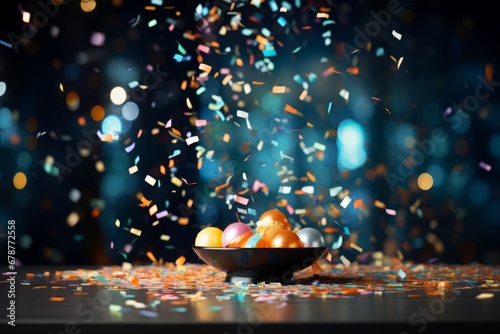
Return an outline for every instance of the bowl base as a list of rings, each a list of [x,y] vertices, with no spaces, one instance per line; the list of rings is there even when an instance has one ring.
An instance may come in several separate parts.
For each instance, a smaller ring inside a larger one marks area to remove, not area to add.
[[[295,284],[295,278],[292,276],[285,277],[283,276],[242,276],[226,274],[225,282],[230,283],[250,283],[254,284],[263,283],[269,284],[270,283],[281,283],[282,285],[291,284]]]

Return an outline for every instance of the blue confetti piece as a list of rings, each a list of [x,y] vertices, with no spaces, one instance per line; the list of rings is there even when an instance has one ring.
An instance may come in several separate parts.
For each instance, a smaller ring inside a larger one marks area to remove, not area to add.
[[[156,318],[160,315],[156,312],[147,310],[140,310],[139,313],[141,315],[148,318]]]
[[[226,120],[225,119],[225,117],[220,110],[216,110],[215,112],[219,115],[222,121]]]
[[[332,106],[332,102],[329,102],[328,109],[328,115],[330,113]]]
[[[135,159],[135,165],[137,165],[140,160],[140,156],[137,156]]]
[[[183,312],[187,312],[188,308],[187,310],[187,307],[172,307],[171,310],[173,312],[177,312],[181,313]]]
[[[263,50],[263,53],[265,57],[269,57],[276,56],[276,51],[273,49],[266,49],[268,50]]]
[[[183,60],[183,56],[179,54],[175,54],[173,57],[173,59],[177,62],[181,62]]]
[[[97,275],[93,277],[100,282],[107,283],[108,281],[104,276],[100,275]]]
[[[398,276],[402,278],[403,280],[406,276],[406,273],[401,269],[399,269],[398,274]]]
[[[344,232],[346,235],[350,235],[350,232],[348,227],[344,226]]]
[[[9,48],[12,48],[12,44],[6,42],[2,40],[0,40],[0,45],[3,45]]]
[[[222,309],[222,307],[220,306],[207,306],[207,309],[213,311],[221,311]]]
[[[282,27],[286,26],[287,22],[288,21],[284,18],[280,16],[277,21]]]
[[[169,156],[169,159],[174,157],[180,155],[181,151],[178,149],[177,149],[172,153],[173,154]]]
[[[384,56],[385,53],[384,48],[380,47],[376,49],[376,56],[379,57]]]

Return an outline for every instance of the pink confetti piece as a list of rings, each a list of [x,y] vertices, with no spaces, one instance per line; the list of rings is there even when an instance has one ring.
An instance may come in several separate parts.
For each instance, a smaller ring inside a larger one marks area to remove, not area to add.
[[[159,219],[167,216],[168,215],[168,211],[167,210],[163,210],[163,211],[156,213],[156,218]]]
[[[211,49],[207,46],[202,44],[199,44],[197,48],[198,51],[203,52],[207,54],[209,54],[210,50]]]
[[[486,163],[481,161],[480,163],[479,161],[479,167],[480,167],[485,170],[489,172],[491,169],[492,168],[491,165],[490,165]]]
[[[207,120],[206,120],[199,119],[195,121],[195,126],[199,127],[206,126],[207,124]]]
[[[373,96],[370,98],[376,101],[381,101],[381,99],[377,97],[373,97]]]
[[[236,195],[235,200],[235,202],[239,203],[243,205],[247,205],[249,201],[249,199]]]
[[[385,210],[387,214],[392,215],[396,216],[394,215],[396,215],[396,211],[392,209],[387,209]]]

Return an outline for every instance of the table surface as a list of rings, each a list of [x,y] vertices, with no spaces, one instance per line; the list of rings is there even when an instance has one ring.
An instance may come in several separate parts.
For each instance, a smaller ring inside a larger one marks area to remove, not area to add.
[[[381,266],[352,264],[348,267],[319,261],[314,273],[310,267],[295,274],[294,284],[226,282],[224,273],[208,265],[191,263],[179,264],[170,263],[149,265],[96,267],[21,266],[10,272],[3,272],[0,278],[1,309],[5,312],[0,321],[1,333],[24,333],[27,329],[32,333],[138,333],[233,333],[237,334],[301,332],[312,331],[319,333],[374,331],[392,333],[437,333],[446,330],[474,330],[480,333],[498,332],[500,327],[500,266],[468,265],[420,264],[403,263]],[[15,326],[9,325],[9,305],[14,300]],[[9,292],[15,292],[15,296],[9,296]]]

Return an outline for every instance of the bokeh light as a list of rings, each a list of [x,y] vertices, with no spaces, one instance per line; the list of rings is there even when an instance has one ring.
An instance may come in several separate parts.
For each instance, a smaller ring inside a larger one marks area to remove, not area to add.
[[[368,157],[365,148],[365,133],[362,127],[356,122],[350,119],[346,119],[341,122],[338,127],[338,137],[337,144],[339,149],[338,158],[338,163],[341,170],[345,169],[352,170],[357,168],[363,165]]]
[[[19,173],[16,173],[13,179],[13,183],[15,188],[19,190],[24,189],[27,183],[27,179],[26,175],[22,172],[17,172]]]
[[[419,175],[418,180],[418,185],[420,189],[425,190],[429,190],[433,185],[433,177],[428,173],[423,173]]]
[[[111,90],[110,95],[111,102],[116,105],[121,105],[126,101],[127,95],[127,94],[124,88],[122,87],[116,86],[118,87],[115,87]]]
[[[81,9],[85,12],[91,12],[95,9],[97,5],[96,1],[92,0],[81,0],[80,5]]]
[[[103,107],[99,105],[96,105],[92,107],[91,111],[91,115],[92,119],[96,121],[100,121],[104,118],[105,114],[105,111]]]
[[[122,114],[124,118],[125,119],[129,121],[133,121],[138,117],[139,113],[139,108],[137,104],[133,102],[128,102],[123,105],[122,110]]]
[[[5,94],[7,87],[6,83],[2,81],[0,81],[0,97]]]
[[[119,135],[122,131],[122,122],[118,116],[114,115],[109,115],[104,118],[104,119],[102,123],[101,130],[103,134]]]
[[[9,129],[11,126],[13,122],[13,118],[12,113],[9,108],[3,107],[1,108],[0,109],[0,128],[3,129]]]

